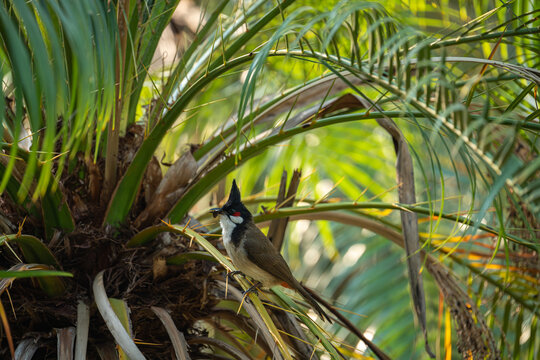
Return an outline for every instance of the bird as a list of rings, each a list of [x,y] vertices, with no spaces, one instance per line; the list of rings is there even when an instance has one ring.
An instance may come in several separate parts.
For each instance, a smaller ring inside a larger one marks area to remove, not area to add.
[[[219,215],[224,245],[228,255],[238,271],[232,273],[242,273],[254,279],[257,283],[245,292],[248,293],[260,286],[268,288],[278,285],[293,289],[300,293],[303,297],[321,317],[322,319],[332,323],[331,319],[308,291],[293,275],[286,261],[268,238],[255,224],[251,213],[242,202],[240,191],[234,179],[228,200],[223,207],[209,209],[215,219]]]

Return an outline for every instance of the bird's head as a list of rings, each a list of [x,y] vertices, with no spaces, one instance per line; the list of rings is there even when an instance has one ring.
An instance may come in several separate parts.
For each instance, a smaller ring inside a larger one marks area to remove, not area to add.
[[[252,215],[249,211],[241,201],[241,195],[234,179],[231,190],[228,200],[223,207],[219,208],[214,208],[210,210],[214,217],[220,216],[222,219],[229,220],[235,224],[240,224],[252,220]]]

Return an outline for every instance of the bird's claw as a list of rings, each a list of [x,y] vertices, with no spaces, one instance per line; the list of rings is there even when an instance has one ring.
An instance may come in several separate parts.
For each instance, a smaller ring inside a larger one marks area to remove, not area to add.
[[[241,271],[237,270],[230,272],[226,275],[227,280],[229,281],[233,280],[233,276],[237,275],[239,274],[244,275]]]
[[[256,283],[245,291],[243,293],[243,297],[246,297],[249,293],[253,293],[258,294],[258,287],[262,285],[260,282],[258,282]]]

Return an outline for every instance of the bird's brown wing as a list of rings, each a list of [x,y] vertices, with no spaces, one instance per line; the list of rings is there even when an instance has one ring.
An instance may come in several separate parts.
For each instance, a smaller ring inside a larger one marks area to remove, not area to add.
[[[319,314],[322,318],[332,323],[331,319],[328,315],[306,289],[294,277],[288,265],[284,259],[274,246],[269,240],[254,224],[249,224],[244,235],[247,239],[251,239],[249,249],[245,248],[249,260],[258,265],[263,270],[271,274],[282,282],[285,282],[290,287],[298,291],[311,305]]]
[[[247,239],[251,239],[249,249],[245,248],[248,257],[251,261],[259,266],[263,270],[271,274],[275,277],[290,284],[296,282],[288,265],[281,255],[265,235],[254,225],[248,227],[244,235]]]

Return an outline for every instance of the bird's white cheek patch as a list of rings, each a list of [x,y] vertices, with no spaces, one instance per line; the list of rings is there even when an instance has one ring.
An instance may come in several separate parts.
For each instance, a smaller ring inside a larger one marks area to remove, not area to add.
[[[240,216],[229,216],[230,220],[236,224],[239,224],[243,222],[243,218]]]
[[[234,229],[237,225],[243,222],[242,218],[238,216],[238,217],[226,215],[221,215],[220,217],[220,221],[222,229],[222,233],[224,242],[227,243],[231,240],[231,236]]]

